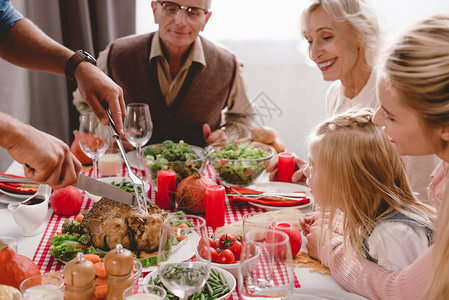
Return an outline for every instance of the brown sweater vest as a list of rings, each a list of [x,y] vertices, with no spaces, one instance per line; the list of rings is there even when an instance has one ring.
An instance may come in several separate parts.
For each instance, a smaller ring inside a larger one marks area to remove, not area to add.
[[[150,144],[159,143],[168,139],[177,142],[181,139],[192,145],[205,146],[202,130],[202,125],[208,122],[212,131],[220,128],[221,118],[221,112],[225,107],[235,78],[236,68],[236,60],[234,55],[228,51],[215,45],[211,42],[201,37],[203,47],[207,64],[205,68],[198,63],[193,62],[186,78],[177,96],[171,106],[168,108],[159,86],[156,63],[153,61],[148,63],[152,39],[155,33],[141,35],[122,38],[114,42],[111,46],[108,59],[108,69],[110,76],[124,90],[125,103],[138,102],[149,103],[152,120],[154,126]]]

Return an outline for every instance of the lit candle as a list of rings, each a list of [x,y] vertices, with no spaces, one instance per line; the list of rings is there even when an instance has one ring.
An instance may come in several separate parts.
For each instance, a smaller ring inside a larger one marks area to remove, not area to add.
[[[176,173],[171,170],[160,170],[157,174],[157,187],[155,204],[159,206],[162,209],[169,210],[173,210],[175,206],[174,198],[176,186]]]
[[[281,152],[283,153],[278,154],[278,181],[281,182],[291,182],[291,178],[292,176],[295,171],[295,158],[294,154],[285,152]]]
[[[225,188],[220,185],[212,185],[207,187],[206,191],[205,200],[205,216],[206,222],[208,226],[217,227],[224,225],[225,205]]]

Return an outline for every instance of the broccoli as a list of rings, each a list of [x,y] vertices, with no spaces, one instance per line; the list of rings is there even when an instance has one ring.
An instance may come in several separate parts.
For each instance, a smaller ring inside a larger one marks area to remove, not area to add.
[[[81,227],[81,223],[74,220],[69,220],[67,219],[62,226],[62,232],[65,233],[81,233],[82,229]]]

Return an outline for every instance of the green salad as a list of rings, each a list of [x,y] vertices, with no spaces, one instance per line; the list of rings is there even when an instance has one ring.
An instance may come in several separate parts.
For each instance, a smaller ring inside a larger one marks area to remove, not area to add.
[[[178,144],[170,140],[166,140],[161,145],[153,145],[146,148],[143,154],[144,160],[148,166],[154,182],[157,183],[157,172],[161,170],[172,170],[176,172],[177,182],[193,174],[194,169],[200,169],[204,161],[202,157],[194,151],[194,149],[188,144],[181,140]]]
[[[222,180],[230,184],[244,186],[249,184],[261,174],[265,169],[265,161],[271,158],[272,153],[266,151],[260,147],[256,147],[248,143],[238,143],[229,141],[223,146],[215,146],[209,153],[211,160],[213,166],[219,174]]]

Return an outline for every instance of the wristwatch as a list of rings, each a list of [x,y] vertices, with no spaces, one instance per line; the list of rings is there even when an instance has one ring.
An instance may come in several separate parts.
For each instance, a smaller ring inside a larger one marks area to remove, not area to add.
[[[77,67],[81,62],[86,61],[91,63],[96,66],[96,59],[86,51],[84,50],[77,50],[74,55],[71,56],[66,63],[65,69],[65,73],[66,77],[67,77],[73,81],[76,82],[75,78],[74,73]]]

